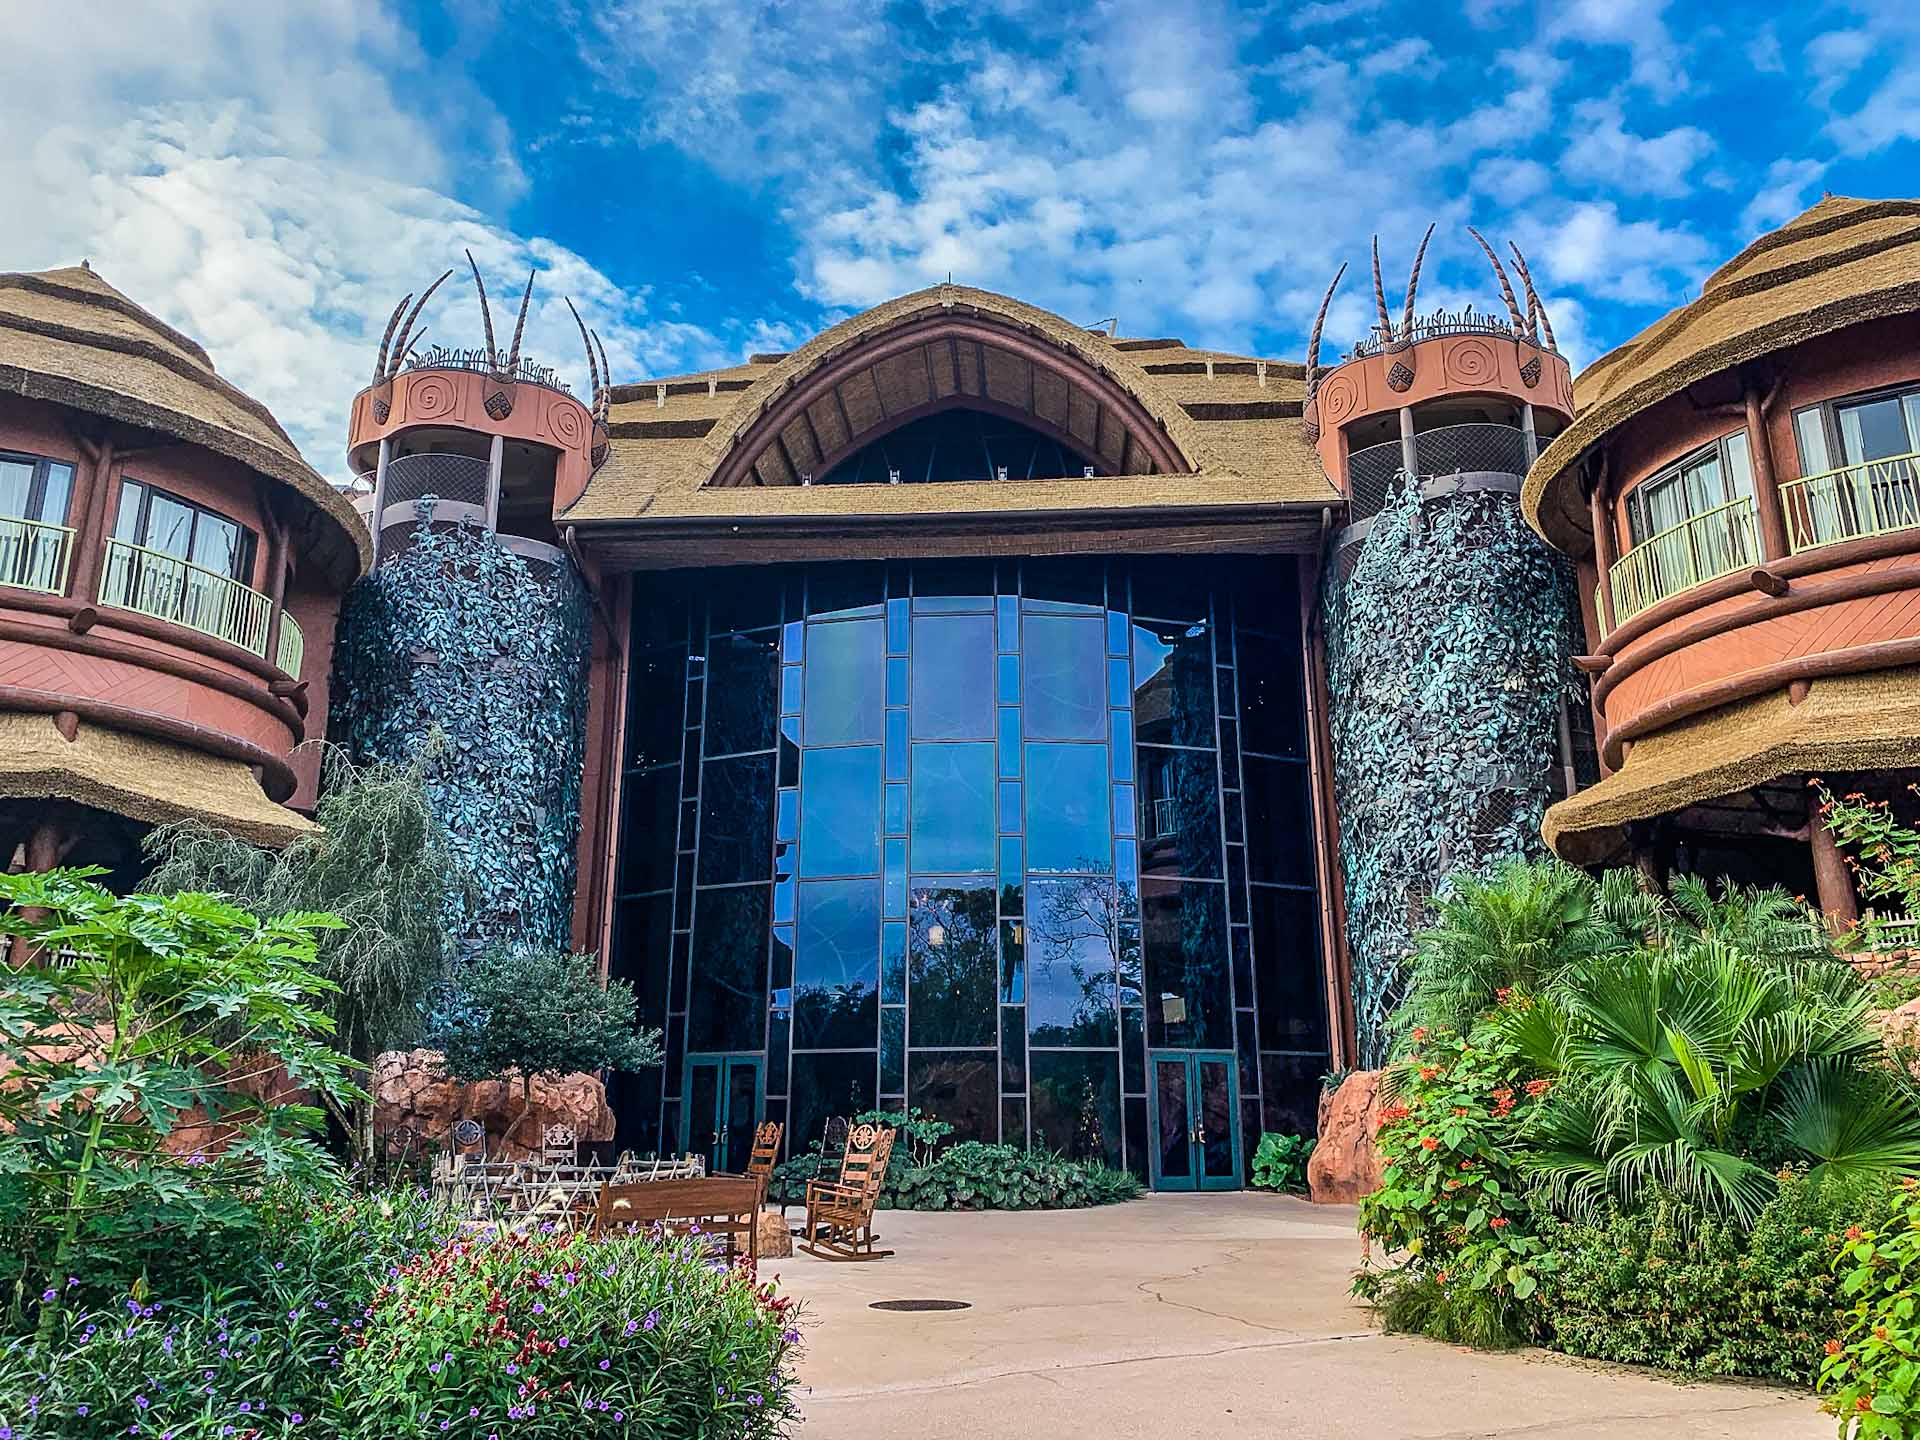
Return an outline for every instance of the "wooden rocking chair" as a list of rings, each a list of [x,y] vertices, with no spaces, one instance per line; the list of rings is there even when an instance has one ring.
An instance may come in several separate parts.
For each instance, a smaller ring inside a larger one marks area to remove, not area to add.
[[[850,1132],[838,1182],[814,1180],[806,1188],[807,1224],[803,1250],[820,1258],[839,1260],[869,1260],[891,1256],[893,1251],[874,1249],[872,1217],[884,1180],[895,1136],[894,1129],[862,1124]]]
[[[759,1183],[760,1203],[764,1205],[773,1170],[777,1162],[784,1127],[781,1123],[768,1121],[757,1127],[745,1174]]]

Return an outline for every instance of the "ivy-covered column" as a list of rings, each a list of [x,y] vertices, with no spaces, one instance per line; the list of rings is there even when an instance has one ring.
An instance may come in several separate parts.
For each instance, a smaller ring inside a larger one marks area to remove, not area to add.
[[[575,891],[591,616],[589,592],[564,555],[552,566],[530,564],[480,527],[420,525],[406,551],[388,559],[348,595],[339,624],[333,689],[336,736],[358,760],[403,761],[426,750],[431,799],[474,883],[474,894],[447,918],[451,933],[475,940],[519,939],[538,945],[567,946]]]
[[[1326,615],[1329,717],[1359,1065],[1377,1067],[1391,1047],[1390,1016],[1404,994],[1414,936],[1430,919],[1429,895],[1453,871],[1487,869],[1507,858],[1542,854],[1541,825],[1558,759],[1559,706],[1573,683],[1574,596],[1563,562],[1526,528],[1513,494],[1481,489],[1423,500],[1420,484],[1407,482],[1373,518],[1358,550],[1328,565],[1322,599]]]

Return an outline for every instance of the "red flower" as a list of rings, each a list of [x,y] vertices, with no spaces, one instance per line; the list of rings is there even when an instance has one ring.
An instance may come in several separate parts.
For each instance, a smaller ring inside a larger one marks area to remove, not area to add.
[[[1825,1352],[1829,1355],[1836,1355],[1840,1353],[1843,1348],[1841,1341],[1837,1339],[1830,1339],[1825,1342]]]
[[[1866,1412],[1870,1410],[1872,1405],[1872,1398],[1869,1394],[1856,1397],[1856,1409],[1861,1412]]]
[[[1524,1087],[1529,1097],[1536,1098],[1545,1093],[1550,1087],[1550,1082],[1545,1079],[1537,1079],[1526,1082]]]
[[[1856,1224],[1848,1226],[1844,1233],[1846,1238],[1850,1241],[1857,1241],[1863,1237],[1864,1232],[1861,1226]]]
[[[1421,1139],[1420,1143],[1423,1149],[1430,1151],[1434,1151],[1439,1147],[1439,1142],[1435,1137],[1427,1136]]]
[[[1427,1038],[1428,1032],[1425,1027],[1416,1027],[1412,1033],[1412,1038],[1416,1043],[1422,1042]]]
[[[1421,1066],[1418,1073],[1421,1080],[1430,1081],[1436,1078],[1441,1073],[1437,1066]]]
[[[1505,1217],[1496,1216],[1489,1221],[1490,1228],[1499,1229],[1508,1226],[1511,1222]]]

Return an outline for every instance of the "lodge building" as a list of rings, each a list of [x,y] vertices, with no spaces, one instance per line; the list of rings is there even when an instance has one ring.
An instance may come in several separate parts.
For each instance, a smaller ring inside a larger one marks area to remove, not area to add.
[[[1421,240],[1393,305],[1374,255],[1372,331],[1323,363],[1324,302],[1303,364],[1091,329],[998,293],[945,284],[883,303],[778,356],[638,384],[615,379],[583,323],[592,392],[583,398],[491,333],[472,351],[422,350],[411,337],[440,282],[396,308],[347,425],[351,467],[367,478],[367,527],[197,350],[84,270],[0,278],[0,625],[0,791],[19,806],[16,864],[122,848],[154,821],[195,812],[274,844],[299,831],[313,789],[301,737],[332,730],[405,750],[445,696],[454,649],[409,640],[373,685],[359,672],[371,630],[349,597],[337,664],[326,659],[342,594],[360,575],[394,636],[447,596],[439,534],[491,536],[544,590],[471,674],[512,698],[438,763],[528,848],[525,887],[562,886],[556,940],[598,952],[666,1035],[663,1067],[609,1080],[622,1144],[739,1162],[754,1123],[779,1118],[802,1145],[834,1114],[917,1106],[973,1137],[1103,1158],[1169,1190],[1238,1186],[1261,1130],[1310,1131],[1324,1074],[1383,1055],[1413,930],[1446,872],[1524,852],[1787,881],[1844,915],[1853,897],[1804,796],[1812,772],[1887,791],[1905,782],[1920,718],[1906,698],[1920,627],[1908,538],[1920,534],[1919,203],[1828,200],[1737,256],[1687,305],[1573,380],[1522,254],[1483,246],[1493,307],[1420,311]],[[147,666],[182,698],[147,720],[73,679],[81,660]],[[110,752],[137,743],[197,783],[148,784]],[[115,545],[179,574],[129,590],[114,575]],[[551,758],[536,775],[495,759],[516,725]],[[556,678],[575,702],[564,717],[524,703]],[[76,822],[51,837],[27,823],[46,804]],[[535,905],[491,911],[538,931]]]

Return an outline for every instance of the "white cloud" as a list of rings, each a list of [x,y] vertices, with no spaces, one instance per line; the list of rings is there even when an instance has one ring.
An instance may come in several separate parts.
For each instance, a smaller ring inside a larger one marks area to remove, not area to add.
[[[1665,23],[1666,0],[1567,0],[1556,8],[1545,28],[1554,39],[1570,39],[1594,45],[1626,47],[1631,57],[1631,78],[1633,83],[1664,99],[1688,88],[1684,54]]]
[[[1646,137],[1626,130],[1622,106],[1616,98],[1581,101],[1573,107],[1568,144],[1561,163],[1564,173],[1625,193],[1677,198],[1690,194],[1689,176],[1695,166],[1715,149],[1712,137],[1694,126],[1680,126]]]
[[[1529,252],[1538,251],[1544,272],[1560,285],[1573,287],[1590,296],[1634,304],[1671,303],[1683,297],[1709,269],[1713,251],[1702,238],[1683,226],[1668,226],[1652,220],[1623,221],[1612,202],[1584,202],[1560,209],[1550,225],[1536,220],[1521,228]]]
[[[1828,168],[1826,162],[1809,159],[1780,158],[1770,163],[1764,186],[1754,194],[1742,213],[1741,228],[1750,236],[1778,226],[1805,209],[1807,191],[1819,181]]]

